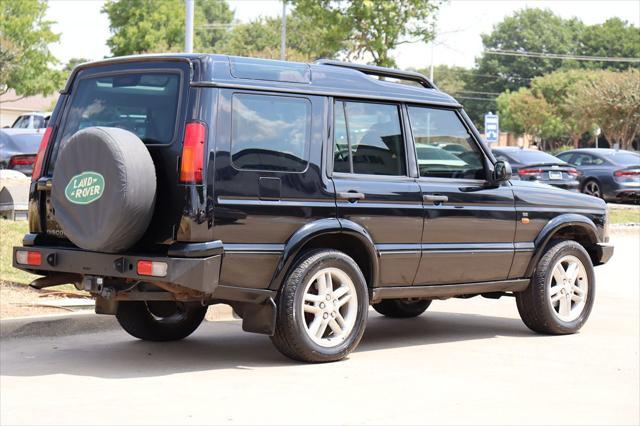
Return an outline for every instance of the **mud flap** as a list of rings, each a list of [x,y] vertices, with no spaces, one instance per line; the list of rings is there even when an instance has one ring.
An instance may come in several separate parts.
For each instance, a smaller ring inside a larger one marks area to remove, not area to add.
[[[275,334],[276,312],[276,306],[274,300],[269,297],[266,301],[260,304],[248,303],[234,303],[233,308],[243,320],[242,327],[243,331],[268,335],[271,336]]]

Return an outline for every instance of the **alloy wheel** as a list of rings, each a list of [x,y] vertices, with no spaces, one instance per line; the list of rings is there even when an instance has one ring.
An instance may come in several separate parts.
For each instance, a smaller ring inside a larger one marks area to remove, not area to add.
[[[588,289],[588,276],[585,268],[581,261],[576,257],[572,255],[567,255],[558,260],[554,266],[550,277],[547,284],[549,302],[556,317],[562,321],[569,322],[576,320],[582,313],[586,305]]]
[[[585,184],[583,192],[588,195],[589,195],[600,198],[601,194],[599,186],[597,182],[593,181],[590,181]]]
[[[355,326],[358,308],[357,294],[355,286],[348,274],[338,268],[330,267],[321,269],[312,276],[305,286],[302,303],[302,314],[303,327],[309,338],[317,344],[324,347],[334,347],[345,341]]]

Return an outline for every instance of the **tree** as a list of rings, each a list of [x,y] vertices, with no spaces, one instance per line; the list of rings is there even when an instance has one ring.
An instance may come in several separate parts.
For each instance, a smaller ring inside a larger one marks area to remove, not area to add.
[[[307,17],[318,26],[327,30],[325,41],[326,45],[339,47],[340,51],[344,52],[348,59],[360,59],[369,57],[374,64],[382,66],[395,66],[395,61],[390,55],[391,50],[403,43],[412,42],[421,40],[427,42],[433,38],[433,27],[434,13],[440,4],[436,0],[388,0],[384,1],[354,0],[347,2],[331,0],[290,0],[298,14]]]
[[[69,61],[65,64],[64,69],[65,73],[69,73],[78,65],[87,62],[91,61],[90,60],[86,58],[81,58],[76,57],[69,59]]]
[[[185,9],[183,0],[108,0],[103,7],[102,12],[107,14],[110,21],[110,28],[112,35],[107,41],[113,55],[117,56],[151,52],[175,52],[184,50],[184,33]],[[194,39],[194,49],[202,51],[213,51],[216,44],[227,34],[227,28],[233,20],[233,13],[226,2],[217,0],[200,0],[196,3],[194,23],[196,29]]]
[[[549,104],[544,97],[536,96],[529,88],[521,88],[515,92],[506,92],[500,95],[497,100],[501,122],[501,126],[518,134],[529,134],[540,136],[544,140],[560,138],[564,133],[562,118],[557,115],[553,105]]]
[[[512,92],[516,91],[521,87],[529,87],[534,78],[562,69],[586,68],[591,69],[626,69],[630,67],[638,67],[638,63],[583,61],[492,54],[486,51],[495,49],[522,52],[553,53],[576,55],[623,57],[640,57],[640,29],[616,18],[611,19],[600,25],[587,26],[577,19],[564,19],[555,15],[550,10],[534,9],[523,9],[495,25],[491,33],[482,36],[485,52],[476,61],[475,75],[467,84],[475,90],[490,93],[500,93],[508,90]],[[465,103],[469,114],[476,122],[481,121],[483,114],[496,106],[492,101],[472,100]]]
[[[602,129],[602,133],[610,142],[617,143],[624,149],[629,149],[636,135],[640,134],[640,70],[633,69],[622,72],[600,71],[595,78],[584,80],[579,83],[569,99],[573,108],[574,114],[579,117],[585,117]]]
[[[48,48],[49,44],[59,40],[59,35],[54,33],[51,29],[52,22],[44,20],[47,4],[45,0],[13,0],[0,2],[0,94],[4,94],[10,89],[14,89],[17,95],[21,97],[39,94],[48,95],[61,87],[64,82],[64,78],[61,72],[51,68],[58,62]]]
[[[467,82],[466,78],[469,74],[470,70],[460,66],[438,65],[434,67],[433,81],[439,89],[453,96],[464,94]],[[428,77],[431,69],[426,68],[422,69],[416,71]]]
[[[217,45],[217,51],[221,53],[244,56],[249,56],[273,59],[279,59],[280,55],[281,29],[281,18],[260,17],[252,22],[235,25],[225,39]],[[299,15],[295,11],[287,16],[287,47],[286,56],[287,60],[302,61],[312,61],[320,58],[334,56],[340,47],[323,41],[331,37],[326,28],[314,24],[309,17]]]
[[[586,26],[580,35],[578,48],[576,53],[589,56],[620,57],[627,57],[640,58],[640,28],[634,26],[618,18],[612,18],[599,25]],[[625,62],[585,62],[581,65],[586,68],[626,70],[631,65]]]

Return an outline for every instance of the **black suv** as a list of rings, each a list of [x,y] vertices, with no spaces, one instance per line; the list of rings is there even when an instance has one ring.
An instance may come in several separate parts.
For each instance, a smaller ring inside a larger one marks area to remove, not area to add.
[[[30,192],[29,227],[23,246],[14,248],[14,266],[43,276],[31,285],[40,288],[71,282],[95,295],[97,313],[114,314],[127,333],[145,340],[165,341],[185,338],[202,323],[208,304],[231,304],[246,331],[268,334],[281,353],[298,360],[320,362],[342,359],[356,347],[363,335],[369,305],[384,316],[404,318],[421,315],[434,299],[480,295],[487,297],[514,296],[525,325],[540,333],[565,334],[580,330],[593,308],[595,286],[593,266],[607,262],[614,250],[608,243],[606,206],[602,200],[532,182],[510,181],[510,164],[494,159],[459,103],[419,74],[332,61],[304,64],[205,54],[124,57],[82,65],[73,71],[57,104],[39,151]]]

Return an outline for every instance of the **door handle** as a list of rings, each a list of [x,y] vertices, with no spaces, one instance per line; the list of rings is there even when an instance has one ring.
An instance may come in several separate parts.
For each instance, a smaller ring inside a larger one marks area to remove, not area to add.
[[[443,203],[448,201],[448,196],[444,195],[438,195],[426,194],[428,195],[423,195],[423,200],[428,202],[432,202],[435,204]]]
[[[355,201],[356,200],[361,200],[365,198],[365,194],[358,192],[353,191],[355,192],[348,191],[350,192],[338,192],[337,194],[337,198],[340,199],[347,200],[351,202]]]

